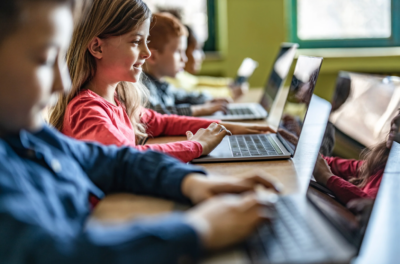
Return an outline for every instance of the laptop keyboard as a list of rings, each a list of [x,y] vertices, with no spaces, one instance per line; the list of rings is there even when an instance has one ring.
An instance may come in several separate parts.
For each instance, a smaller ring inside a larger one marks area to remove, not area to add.
[[[247,245],[251,258],[257,262],[264,263],[272,262],[277,263],[300,262],[298,261],[312,262],[330,259],[329,249],[323,245],[323,239],[318,238],[317,236],[302,216],[291,200],[283,198],[279,199],[275,206],[276,213],[274,219],[271,220],[271,223],[266,223],[259,227],[256,233],[247,241]]]
[[[254,113],[248,108],[235,108],[231,109],[228,109],[227,115],[254,115]]]
[[[283,154],[282,152],[276,144],[273,140],[269,140],[267,135],[247,135],[245,136],[232,136],[228,137],[230,142],[232,152],[234,157],[257,156],[270,156],[274,155]]]

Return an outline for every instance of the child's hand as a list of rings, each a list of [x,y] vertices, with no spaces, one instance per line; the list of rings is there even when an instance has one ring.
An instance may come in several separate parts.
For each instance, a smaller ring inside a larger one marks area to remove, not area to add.
[[[195,229],[201,240],[204,247],[209,250],[213,250],[222,248],[231,245],[244,239],[264,220],[268,217],[263,213],[265,206],[257,198],[253,193],[245,195],[226,195],[213,198],[189,210],[186,217],[187,223]]]
[[[241,84],[237,84],[233,82],[233,83],[230,84],[229,87],[231,91],[232,97],[235,101],[236,100],[248,92],[249,88],[249,84],[246,82]]]
[[[232,132],[232,134],[236,135],[245,134],[261,134],[269,132],[273,133],[277,132],[267,125],[258,125],[243,123],[237,123],[221,122],[220,125],[222,125]]]
[[[333,174],[330,168],[325,159],[324,160],[320,154],[319,154],[317,159],[316,166],[315,166],[313,174],[316,181],[326,186],[329,179]]]
[[[220,125],[216,123],[211,123],[207,129],[202,129],[204,128],[199,129],[195,135],[191,132],[190,131],[186,132],[187,136],[187,139],[190,140],[199,142],[202,146],[203,150],[202,155],[206,155],[210,153],[222,140],[226,135],[232,135],[232,133],[223,126]]]
[[[195,204],[196,204],[215,196],[226,193],[237,194],[255,190],[255,186],[261,185],[267,188],[273,189],[277,192],[281,192],[283,188],[281,183],[278,182],[270,176],[262,172],[251,172],[235,177],[206,177],[203,175],[192,174],[187,176],[182,183],[182,192],[187,197]]]
[[[206,104],[198,105],[192,105],[191,108],[193,117],[194,116],[206,116],[211,115],[218,111],[222,111],[225,115],[228,111],[228,106],[227,108],[228,103],[225,101],[219,101],[215,102],[207,102]]]
[[[209,103],[225,103],[227,104],[232,103],[232,99],[228,98],[214,98],[213,100],[206,102]]]
[[[297,146],[299,138],[295,135],[290,132],[289,132],[284,129],[278,129],[278,131],[281,136],[292,144]]]

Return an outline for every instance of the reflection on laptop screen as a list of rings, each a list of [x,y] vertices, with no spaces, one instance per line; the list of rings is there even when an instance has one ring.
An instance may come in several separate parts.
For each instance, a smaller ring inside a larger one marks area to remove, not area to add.
[[[319,72],[322,62],[322,58],[314,57],[299,56],[294,73],[288,95],[286,100],[277,135],[289,150],[294,154],[302,128],[312,96]]]
[[[286,79],[296,52],[298,45],[296,44],[289,43],[285,44],[282,44],[281,48],[275,61],[265,88],[263,96],[260,103],[268,113],[271,110],[272,104],[276,97],[280,87],[281,87]]]

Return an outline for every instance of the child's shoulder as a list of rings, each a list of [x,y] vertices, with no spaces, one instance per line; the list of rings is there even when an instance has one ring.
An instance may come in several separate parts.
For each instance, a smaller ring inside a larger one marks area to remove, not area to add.
[[[107,105],[105,99],[98,95],[94,92],[88,89],[84,89],[79,92],[77,96],[76,96],[68,103],[68,107],[75,107],[77,106],[82,107],[86,105],[88,106],[91,105]]]
[[[105,113],[114,112],[115,105],[113,106],[103,98],[92,91],[88,89],[84,89],[68,103],[67,110],[67,115],[71,115],[75,113],[81,112],[85,112],[89,111],[91,112],[95,111],[103,114]]]

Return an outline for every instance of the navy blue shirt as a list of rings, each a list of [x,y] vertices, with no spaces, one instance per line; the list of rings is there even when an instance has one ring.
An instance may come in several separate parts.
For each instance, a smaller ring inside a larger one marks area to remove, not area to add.
[[[152,195],[183,202],[188,201],[181,191],[181,182],[188,173],[205,173],[200,169],[180,162],[164,154],[151,151],[139,152],[133,148],[126,147],[120,148],[78,141],[67,137],[45,125],[41,131],[34,133],[22,131],[17,135],[7,136],[0,139],[0,263],[47,263],[51,264],[72,263],[77,264],[108,263],[177,263],[189,260],[196,261],[201,249],[199,238],[193,229],[186,224],[181,214],[172,214],[149,221],[143,220],[116,226],[97,224],[85,226],[90,210],[88,198],[91,194],[100,197],[115,192],[128,192],[137,194]]]

